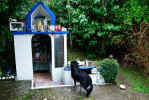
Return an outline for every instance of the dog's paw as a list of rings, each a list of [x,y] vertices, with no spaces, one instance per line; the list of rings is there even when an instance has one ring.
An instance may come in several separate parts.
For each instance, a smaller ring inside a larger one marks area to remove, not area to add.
[[[77,86],[73,86],[74,90],[76,87]]]

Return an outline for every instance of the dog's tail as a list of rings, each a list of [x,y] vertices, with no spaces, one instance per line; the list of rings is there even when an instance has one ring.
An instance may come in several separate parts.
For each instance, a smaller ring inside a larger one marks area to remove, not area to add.
[[[93,89],[93,85],[92,84],[88,86],[86,90],[87,90],[86,98],[87,97],[88,97],[92,91]]]

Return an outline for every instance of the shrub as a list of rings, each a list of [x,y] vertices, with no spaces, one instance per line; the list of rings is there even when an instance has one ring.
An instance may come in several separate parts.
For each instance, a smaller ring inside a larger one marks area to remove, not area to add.
[[[117,61],[118,60],[116,60],[112,58],[107,58],[103,60],[98,62],[98,65],[102,68],[98,68],[102,76],[103,76],[106,83],[114,83],[117,75],[118,73],[119,65]]]
[[[96,55],[94,54],[88,54],[87,58],[90,59],[95,59],[96,57]]]

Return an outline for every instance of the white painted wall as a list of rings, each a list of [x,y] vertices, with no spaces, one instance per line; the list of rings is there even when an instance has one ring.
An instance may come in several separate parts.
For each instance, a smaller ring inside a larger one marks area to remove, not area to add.
[[[14,35],[14,39],[15,53],[16,66],[17,80],[32,80],[33,78],[33,69],[32,64],[33,66],[32,61],[32,48],[31,43],[32,35]]]
[[[64,67],[67,66],[67,36],[68,35],[64,34]]]
[[[53,81],[56,82],[62,82],[63,81],[64,73],[64,68],[62,67],[60,68],[56,68],[53,70],[52,71],[52,72],[54,76],[53,77]]]
[[[52,52],[52,80],[55,82],[60,82],[64,81],[64,66],[56,68],[55,67],[55,54],[54,50],[55,52],[54,47],[54,35],[49,35],[51,36],[51,40]],[[64,65],[68,64],[67,63],[67,35],[64,35]]]
[[[51,52],[52,56],[52,64],[51,62],[52,66],[51,65],[52,69],[51,67],[52,70],[51,72],[52,78],[53,82],[54,81],[56,76],[54,73],[55,67],[55,58],[54,45],[54,35],[49,34],[49,35],[51,38],[51,50],[52,54]]]
[[[17,80],[33,80],[33,70],[32,53],[32,36],[34,35],[29,34],[27,35],[14,35],[15,52],[16,68],[17,76]],[[52,80],[55,82],[62,82],[64,79],[64,66],[63,66],[59,68],[55,68],[55,60],[54,43],[54,35],[49,34],[49,35],[51,38],[51,46],[52,62],[50,67],[53,67],[49,69],[52,69],[51,73],[52,77]],[[64,65],[67,65],[67,35],[64,35]]]
[[[51,47],[52,51],[51,49],[52,53],[52,80],[55,82],[62,82],[63,80],[63,68],[55,68],[55,55],[54,42],[54,36],[56,35],[53,35],[49,34],[49,35],[51,38],[51,45],[52,49]]]

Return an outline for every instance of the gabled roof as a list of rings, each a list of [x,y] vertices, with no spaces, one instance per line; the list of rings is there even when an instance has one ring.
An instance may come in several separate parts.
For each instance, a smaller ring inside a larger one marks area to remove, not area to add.
[[[50,15],[51,19],[51,25],[55,25],[55,16],[53,12],[43,3],[41,2],[37,2],[29,12],[28,11],[27,18],[27,29],[30,30],[31,30],[31,17],[32,19],[31,15],[32,15],[35,10],[36,12],[36,9],[40,6]]]

